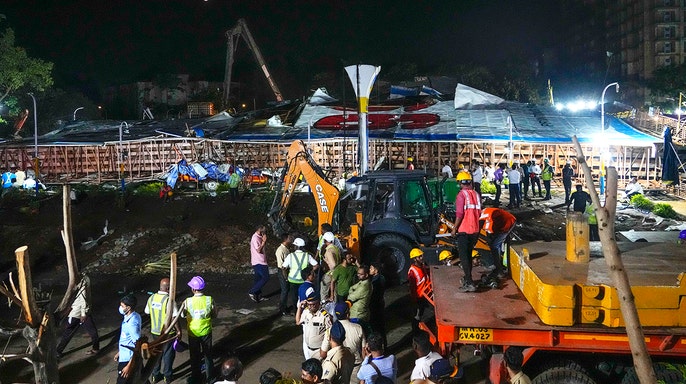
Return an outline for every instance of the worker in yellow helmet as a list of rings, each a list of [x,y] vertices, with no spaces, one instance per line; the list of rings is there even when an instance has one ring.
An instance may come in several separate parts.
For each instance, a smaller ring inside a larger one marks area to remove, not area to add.
[[[472,264],[471,255],[478,240],[480,228],[479,223],[479,218],[481,215],[481,204],[480,197],[473,188],[471,175],[467,172],[460,171],[456,177],[461,186],[461,190],[456,197],[455,204],[456,218],[452,230],[451,235],[456,237],[459,255],[462,268],[465,274],[462,287],[458,289],[463,292],[476,292],[476,287],[472,278]]]
[[[453,257],[453,253],[449,250],[444,250],[439,253],[439,258],[438,256],[439,262],[440,262],[447,266],[449,266],[453,265],[452,263]]]
[[[425,285],[429,283],[429,276],[427,266],[424,262],[423,257],[424,252],[420,248],[415,248],[410,251],[409,257],[412,263],[408,270],[408,285],[410,293],[410,297],[416,308],[415,316],[412,324],[414,330],[418,329],[418,325],[428,303],[422,295],[422,291]]]
[[[409,170],[414,170],[415,168],[413,160],[413,157],[408,157],[407,160],[407,164],[406,169]]]

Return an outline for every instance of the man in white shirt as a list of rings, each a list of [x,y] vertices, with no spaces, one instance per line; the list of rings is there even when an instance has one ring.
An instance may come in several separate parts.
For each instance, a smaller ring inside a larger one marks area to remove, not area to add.
[[[410,381],[419,380],[424,380],[430,377],[431,370],[431,365],[433,362],[442,358],[442,356],[436,352],[432,351],[432,346],[427,332],[423,331],[418,331],[413,338],[413,349],[418,357],[415,362],[415,366],[411,374]]]
[[[478,160],[474,159],[472,161],[472,167],[471,171],[472,175],[472,184],[474,189],[480,197],[481,196],[481,192],[480,188],[481,182],[483,179],[483,169],[480,164]]]
[[[216,381],[215,384],[236,384],[243,373],[243,366],[241,362],[238,358],[234,357],[228,357],[223,363],[221,369],[221,381]]]
[[[446,160],[442,169],[441,172],[443,176],[447,176],[449,178],[453,178],[453,174],[452,169],[450,165],[450,161],[448,160]]]
[[[81,280],[76,288],[77,291],[69,313],[67,318],[67,322],[61,339],[56,349],[58,358],[62,356],[63,351],[78,329],[82,326],[91,338],[92,345],[91,349],[86,352],[86,354],[93,355],[99,353],[99,335],[90,313],[90,303],[91,299],[90,278],[84,273],[82,273]]]

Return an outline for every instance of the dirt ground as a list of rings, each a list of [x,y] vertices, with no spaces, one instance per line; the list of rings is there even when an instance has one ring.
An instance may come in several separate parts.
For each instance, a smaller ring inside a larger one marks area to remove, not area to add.
[[[172,252],[178,253],[180,282],[196,274],[202,274],[213,288],[214,294],[222,295],[220,303],[232,308],[251,306],[246,293],[252,279],[249,263],[249,240],[257,224],[266,223],[265,208],[270,202],[262,192],[245,193],[238,205],[232,204],[227,195],[221,194],[213,197],[205,193],[178,193],[167,203],[155,196],[130,195],[122,205],[116,192],[80,192],[72,208],[73,236],[78,260],[94,281],[94,308],[103,312],[96,317],[105,330],[116,332],[118,317],[112,315],[118,293],[135,290],[143,301],[147,291],[155,290],[158,279],[166,274],[167,268],[157,265]],[[61,297],[67,282],[65,252],[60,233],[63,223],[61,194],[57,193],[41,198],[40,204],[25,199],[6,197],[0,201],[1,224],[0,239],[0,279],[6,281],[9,272],[15,269],[14,249],[28,244],[35,284]],[[561,191],[556,191],[551,201],[526,201],[522,208],[512,211],[519,220],[515,233],[521,242],[563,240],[565,236],[565,218],[564,197]],[[627,210],[618,213],[617,230],[660,230],[681,222],[646,219],[646,213]],[[77,378],[93,362],[78,363],[62,371],[66,377]],[[250,334],[240,333],[217,347],[228,351]],[[291,339],[299,333],[290,328],[277,328],[279,338]],[[232,328],[246,317],[235,314],[225,319],[226,326]],[[5,323],[16,319],[15,311],[2,310],[0,320]],[[272,234],[267,249],[271,256],[279,243]],[[0,369],[0,382],[15,379],[6,370]],[[398,323],[404,318],[402,300],[398,299]],[[278,285],[273,278],[269,289],[277,296]],[[259,347],[269,350],[279,344],[267,343]],[[274,330],[270,326],[260,331],[267,335]],[[116,334],[107,333],[105,337],[115,338]],[[277,298],[273,297],[270,305],[276,305]],[[78,379],[70,382],[87,382]]]

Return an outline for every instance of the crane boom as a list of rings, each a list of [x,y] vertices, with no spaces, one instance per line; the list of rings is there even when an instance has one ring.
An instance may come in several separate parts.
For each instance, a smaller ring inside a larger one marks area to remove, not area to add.
[[[268,70],[264,59],[244,19],[239,19],[236,26],[226,32],[227,42],[227,48],[224,87],[224,105],[228,107],[230,92],[230,88],[236,43],[237,38],[241,36],[247,44],[259,66],[266,78],[275,96],[277,102],[282,102],[283,98],[282,94]]]

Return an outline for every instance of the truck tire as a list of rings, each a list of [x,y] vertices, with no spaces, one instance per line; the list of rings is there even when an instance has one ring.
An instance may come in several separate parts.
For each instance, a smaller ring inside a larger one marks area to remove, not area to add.
[[[412,248],[411,244],[408,240],[397,234],[381,234],[374,238],[371,244],[369,258],[370,262],[378,262],[382,264],[383,272],[384,276],[391,282],[401,283],[407,280],[407,271],[409,267],[409,253]]]
[[[682,364],[672,364],[660,362],[653,364],[654,371],[659,382],[668,384],[685,383],[684,376],[680,368],[684,368]],[[623,384],[638,384],[640,383],[635,370],[632,366],[627,372],[621,382]]]
[[[532,384],[597,384],[595,380],[594,380],[584,373],[570,368],[562,367],[555,367],[544,371],[532,380]]]

